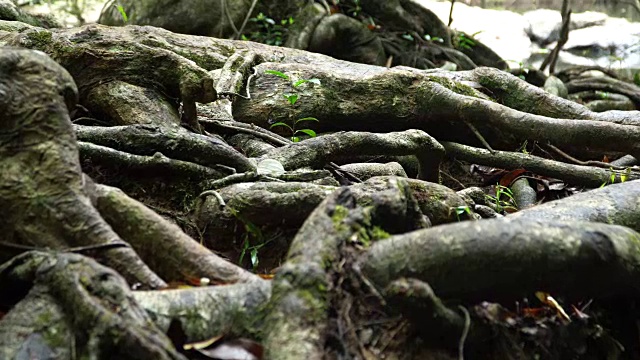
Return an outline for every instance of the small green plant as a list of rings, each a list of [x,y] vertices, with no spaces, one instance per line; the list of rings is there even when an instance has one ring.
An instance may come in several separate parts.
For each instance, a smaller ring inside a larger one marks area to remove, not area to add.
[[[259,250],[263,247],[269,243],[267,242],[262,242],[256,245],[251,245],[251,243],[248,235],[246,235],[243,244],[243,248],[241,252],[239,260],[239,264],[242,264],[245,256],[248,252],[250,255],[250,260],[254,271],[256,270],[260,262],[259,257]]]
[[[608,56],[608,58],[610,63],[609,67],[613,67],[614,63],[618,62],[618,67],[622,68],[625,60],[624,58],[616,54],[612,54]]]
[[[495,195],[486,195],[488,202],[494,203],[495,207],[498,212],[502,212],[508,210],[517,210],[516,203],[511,189],[507,187],[500,185],[496,185]],[[506,201],[502,199],[506,197]]]
[[[530,154],[529,153],[527,149],[528,141],[529,140],[524,140],[524,141],[521,145],[517,150],[517,151],[522,153],[526,155]]]
[[[279,127],[283,127],[289,130],[291,136],[290,138],[292,142],[298,142],[302,139],[297,135],[301,134],[305,134],[312,138],[317,136],[316,132],[310,129],[297,129],[297,125],[302,122],[309,121],[314,121],[318,122],[319,120],[313,117],[302,118],[294,121],[292,125],[282,122],[277,122],[272,124],[270,128]]]
[[[457,221],[460,222],[461,220],[460,215],[466,213],[470,219],[472,215],[471,210],[469,207],[470,206],[459,206],[455,208],[455,209]]]
[[[609,179],[601,184],[600,188],[612,184],[614,184],[616,180],[616,175],[618,175],[620,179],[621,184],[622,183],[628,180],[630,175],[631,175],[631,168],[627,167],[622,172],[618,171],[617,171],[612,168],[609,169],[610,171]]]
[[[606,100],[610,98],[610,93],[605,91],[597,91],[596,93],[602,100]]]
[[[475,36],[481,32],[479,31],[470,35],[467,35],[461,32],[459,33],[457,38],[454,42],[455,47],[461,50],[470,50],[476,45]]]
[[[406,33],[401,36],[401,37],[408,41],[413,42],[415,40],[413,36],[413,35]]]
[[[261,230],[256,225],[249,221],[236,210],[230,207],[227,207],[230,213],[244,225],[245,231],[243,241],[243,245],[238,262],[241,266],[246,255],[249,254],[253,270],[255,271],[259,263],[259,250],[268,244],[271,240],[265,241]]]
[[[440,37],[432,36],[428,35],[430,34],[425,34],[424,37],[425,40],[434,42],[443,43],[444,43],[444,39]]]
[[[277,122],[272,124],[270,128],[282,127],[288,130],[292,142],[299,142],[301,139],[299,135],[304,134],[312,138],[317,136],[316,132],[307,128],[299,129],[299,123],[313,121],[318,122],[319,120],[314,117],[305,117],[296,120],[289,123],[285,122]],[[316,78],[306,79],[300,79],[292,82],[291,76],[276,70],[265,70],[265,73],[276,76],[291,82],[290,84],[294,91],[304,84],[310,83],[317,85],[321,84],[320,80]],[[298,93],[284,93],[283,96],[292,107],[298,102],[302,95]]]
[[[121,15],[125,23],[128,22],[128,17],[125,11],[123,6],[118,4],[114,4],[114,5],[118,11]]]

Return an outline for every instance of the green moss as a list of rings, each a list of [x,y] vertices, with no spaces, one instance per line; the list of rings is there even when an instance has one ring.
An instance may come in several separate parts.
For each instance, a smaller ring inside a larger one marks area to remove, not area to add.
[[[41,324],[47,324],[51,322],[52,320],[52,314],[49,312],[43,312],[45,313],[40,313],[38,317],[38,322]]]
[[[43,337],[48,345],[53,348],[64,347],[67,343],[66,333],[63,331],[59,331],[61,327],[55,324],[56,318],[51,312],[47,311],[46,312],[40,313],[38,317],[38,323],[44,331],[42,333]]]
[[[385,239],[391,237],[391,235],[378,226],[374,226],[371,230],[371,234],[372,240],[380,240]]]
[[[58,59],[71,58],[70,53],[71,55],[74,51],[79,52],[71,47],[63,45],[59,42],[54,41],[52,34],[50,31],[40,29],[31,31],[25,33],[26,38],[23,42],[23,46],[34,50],[38,50],[43,52],[50,56],[53,60],[58,61]]]
[[[429,81],[437,83],[458,94],[466,96],[475,97],[480,97],[478,91],[470,86],[452,80],[447,78],[440,77],[434,76],[430,76],[432,77],[428,77]]]
[[[362,228],[359,228],[357,233],[358,241],[364,245],[366,247],[370,246],[371,242],[371,238],[368,229],[364,227],[360,227]]]
[[[373,199],[370,197],[360,197],[357,201],[358,206],[362,207],[366,207],[374,205],[373,204]]]
[[[346,207],[339,205],[337,205],[334,210],[332,216],[332,220],[335,228],[339,230],[343,229],[346,225],[343,223],[344,219],[348,216],[349,211]]]
[[[44,30],[39,31],[32,31],[26,33],[26,39],[25,46],[31,49],[41,50],[39,51],[47,52],[52,43],[52,32]]]

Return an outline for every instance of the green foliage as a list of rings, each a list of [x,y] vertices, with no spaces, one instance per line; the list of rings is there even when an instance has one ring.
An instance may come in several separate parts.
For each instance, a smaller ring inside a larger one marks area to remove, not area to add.
[[[250,21],[256,24],[257,31],[255,31],[249,34],[243,34],[241,37],[242,40],[248,40],[276,46],[282,46],[285,42],[288,31],[288,27],[296,22],[293,17],[288,17],[290,18],[280,20],[279,22],[267,16],[261,12],[255,17],[250,19]]]
[[[402,38],[409,41],[413,42],[415,40],[413,36],[410,34],[409,34],[406,33],[402,35]]]
[[[299,97],[299,95],[297,94],[284,93],[283,95],[291,105],[295,105]]]
[[[455,208],[455,209],[457,221],[460,222],[461,220],[460,215],[464,214],[465,213],[470,217],[472,216],[471,209],[470,210],[469,206],[459,206]]]
[[[128,17],[125,11],[123,6],[118,4],[114,4],[114,5],[118,11],[121,15],[125,23],[128,22]]]
[[[526,81],[526,79],[525,75],[528,74],[530,69],[524,66],[524,64],[522,61],[510,60],[504,60],[508,63],[513,63],[517,64],[521,74],[517,76],[521,79]]]
[[[294,142],[298,142],[302,139],[297,134],[304,134],[312,138],[317,136],[316,132],[310,129],[297,129],[297,125],[302,122],[309,121],[314,121],[318,122],[319,120],[313,117],[305,117],[294,121],[292,125],[290,125],[284,122],[277,122],[271,125],[270,128],[279,127],[283,127],[287,129],[290,133],[290,140]]]
[[[497,184],[496,187],[496,191],[495,195],[485,195],[488,202],[494,203],[495,207],[498,212],[502,212],[506,210],[517,210],[516,203],[511,189],[507,187]]]
[[[444,39],[440,37],[432,36],[428,34],[425,34],[424,37],[425,40],[435,42],[444,43]]]
[[[312,121],[319,122],[318,118],[312,117],[304,117],[288,123],[286,122],[277,122],[272,124],[269,128],[278,128],[278,127],[286,129],[290,136],[291,141],[298,142],[302,139],[298,136],[303,134],[309,137],[316,137],[316,132],[310,129],[305,128],[301,129],[299,127],[299,123]],[[292,82],[291,76],[276,70],[264,70],[265,74],[273,75],[291,82],[290,85],[294,91],[305,84],[321,85],[321,80],[316,78],[306,79],[300,79]],[[283,96],[291,106],[295,106],[302,96],[300,93],[284,93]]]
[[[247,254],[249,254],[251,262],[254,272],[259,264],[259,250],[268,244],[272,240],[265,240],[261,231],[260,228],[245,218],[237,211],[231,207],[227,207],[230,213],[240,221],[245,226],[245,231],[242,250],[238,261],[241,266],[244,259]]]
[[[441,43],[444,43],[444,39],[440,37],[434,36],[428,35],[430,34],[427,34],[423,35],[424,40]],[[401,36],[401,37],[406,40],[412,42],[416,40],[413,35],[409,34],[410,33],[406,33]]]
[[[524,141],[521,145],[516,151],[519,152],[524,153],[522,154],[528,155],[529,153],[527,149],[528,141],[529,140],[524,140]]]
[[[312,84],[320,85],[321,84],[320,80],[316,78],[311,78],[313,79],[300,79],[293,83],[293,86],[294,88],[306,83],[314,83]]]
[[[357,18],[360,13],[361,13],[362,9],[360,3],[362,2],[359,0],[334,0],[334,4],[338,6],[342,9],[342,12],[351,17]]]
[[[277,76],[282,78],[286,80],[289,80],[289,76],[279,71],[275,70],[265,70],[264,74],[269,74]]]
[[[455,47],[460,50],[470,50],[476,45],[475,36],[481,32],[477,32],[473,34],[469,35],[463,34],[465,33],[459,32],[457,38],[454,42]]]
[[[622,183],[628,180],[630,175],[631,175],[631,168],[627,167],[622,171],[617,171],[612,168],[609,169],[610,171],[609,179],[603,183],[600,187],[601,188],[607,185],[614,184],[616,181],[616,175],[618,175],[620,179],[621,184]]]

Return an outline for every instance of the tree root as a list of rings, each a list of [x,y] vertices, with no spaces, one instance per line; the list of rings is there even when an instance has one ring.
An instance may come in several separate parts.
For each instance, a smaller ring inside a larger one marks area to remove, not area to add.
[[[0,322],[0,357],[8,359],[23,356],[34,358],[98,358],[182,360],[186,359],[174,349],[169,339],[152,322],[150,318],[133,298],[126,282],[113,270],[100,265],[92,260],[76,254],[60,254],[40,252],[27,252],[0,266],[0,281],[3,285],[2,303],[8,300],[5,296],[14,296],[22,292],[24,296]]]
[[[613,170],[590,166],[574,165],[547,159],[527,154],[513,152],[499,151],[490,152],[486,150],[449,142],[444,142],[441,144],[445,147],[448,156],[473,163],[479,163],[500,168],[512,170],[524,168],[537,174],[563,180],[569,183],[595,188],[610,182],[613,175],[614,177],[614,182],[621,182],[621,176],[626,176],[628,180],[632,180],[640,178],[640,174],[632,171],[628,174],[623,171]]]
[[[363,272],[377,287],[384,288],[397,278],[410,277],[429,283],[440,296],[468,301],[476,301],[484,299],[514,299],[536,291],[561,292],[565,297],[632,295],[637,295],[638,291],[635,281],[639,276],[640,254],[637,242],[638,233],[622,226],[574,221],[541,221],[536,219],[508,218],[445,225],[396,236],[373,245],[367,254],[359,260]]]

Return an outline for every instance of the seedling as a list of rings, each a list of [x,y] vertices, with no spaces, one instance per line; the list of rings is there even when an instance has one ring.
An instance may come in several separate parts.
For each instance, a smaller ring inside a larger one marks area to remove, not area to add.
[[[128,22],[128,17],[125,11],[123,6],[118,4],[114,4],[114,5],[118,11],[121,15],[125,23]]]
[[[477,32],[470,35],[467,35],[463,33],[459,33],[456,44],[456,47],[461,50],[471,50],[476,44],[476,42],[474,38],[476,35],[480,33],[480,31]]]
[[[524,141],[521,145],[517,150],[517,151],[522,153],[526,155],[530,154],[529,153],[527,149],[528,141],[529,140],[524,140]]]
[[[238,261],[241,266],[245,257],[249,253],[252,266],[254,271],[256,270],[259,263],[259,250],[268,244],[271,240],[265,241],[262,233],[259,227],[249,221],[237,211],[231,207],[227,207],[230,213],[244,225],[245,229],[243,247]]]
[[[603,183],[600,187],[601,188],[607,185],[614,184],[616,180],[616,175],[618,174],[620,178],[620,182],[622,183],[628,180],[631,173],[631,168],[627,167],[622,172],[614,170],[613,168],[610,168],[610,172],[609,179]]]
[[[299,124],[303,122],[313,121],[318,122],[319,120],[314,117],[305,117],[296,120],[291,123],[283,122],[277,122],[271,125],[270,128],[283,127],[287,129],[290,134],[291,141],[298,142],[301,140],[300,135],[304,134],[312,138],[317,136],[315,131],[307,128],[299,129]],[[320,85],[321,81],[317,78],[305,79],[301,79],[291,82],[292,80],[290,76],[282,72],[275,70],[265,70],[265,74],[274,75],[290,82],[291,87],[295,90],[304,84],[311,83],[311,84]],[[295,106],[302,96],[300,93],[284,93],[283,96],[291,106]]]
[[[497,211],[502,212],[508,210],[512,211],[517,210],[516,203],[511,189],[507,187],[500,185],[496,185],[496,191],[495,196],[491,195],[486,195],[487,201],[494,203]],[[503,200],[503,196],[507,198],[507,200]]]
[[[292,125],[282,122],[277,122],[271,125],[270,128],[278,127],[282,127],[286,128],[290,132],[291,136],[290,138],[292,142],[298,142],[301,140],[298,134],[305,134],[312,138],[317,136],[316,132],[310,129],[298,129],[296,128],[299,123],[307,121],[314,121],[318,122],[319,120],[313,117],[305,117],[307,118],[302,118],[295,121]]]
[[[440,37],[432,36],[428,34],[425,34],[424,37],[425,40],[434,42],[443,43],[444,43],[444,39]]]
[[[459,206],[455,208],[457,221],[460,222],[461,220],[460,215],[461,215],[465,213],[471,218],[472,215],[471,210],[469,207],[470,206]]]

